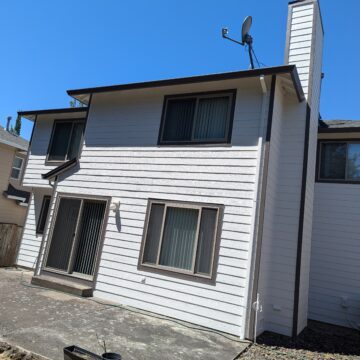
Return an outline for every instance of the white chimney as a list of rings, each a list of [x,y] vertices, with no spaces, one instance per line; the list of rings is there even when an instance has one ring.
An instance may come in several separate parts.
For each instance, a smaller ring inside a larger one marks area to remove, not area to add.
[[[303,223],[298,223],[302,230],[301,241],[297,246],[297,258],[295,282],[293,317],[293,335],[297,335],[307,325],[308,311],[308,298],[310,263],[313,209],[313,197],[315,178],[316,156],[320,95],[322,77],[323,27],[319,4],[318,0],[298,0],[289,2],[288,13],[287,36],[285,54],[285,63],[296,65],[307,102],[306,118],[303,122],[309,122],[305,127],[305,142],[304,149],[307,155],[306,170],[306,179],[304,203]]]
[[[313,111],[318,111],[319,103],[322,68],[323,34],[323,25],[318,0],[298,0],[289,2],[288,13],[287,34],[285,54],[285,64],[296,64],[304,92],[309,104]]]

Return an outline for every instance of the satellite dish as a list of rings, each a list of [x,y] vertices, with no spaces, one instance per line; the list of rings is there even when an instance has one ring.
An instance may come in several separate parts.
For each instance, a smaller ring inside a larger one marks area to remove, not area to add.
[[[252,16],[247,16],[244,20],[242,27],[242,42],[247,44],[249,36],[249,31],[252,24]]]
[[[248,16],[244,19],[242,27],[242,34],[241,42],[232,38],[228,36],[229,32],[230,31],[226,28],[222,28],[222,37],[229,40],[242,46],[247,45],[250,61],[251,68],[254,69],[253,54],[253,46],[252,48],[253,39],[251,35],[249,33],[250,28],[252,24],[252,16]]]

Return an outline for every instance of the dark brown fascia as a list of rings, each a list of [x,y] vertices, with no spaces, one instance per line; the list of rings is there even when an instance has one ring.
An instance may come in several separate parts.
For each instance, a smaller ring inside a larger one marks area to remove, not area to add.
[[[303,101],[305,98],[297,70],[296,65],[282,65],[284,66],[271,67],[223,73],[188,77],[171,79],[160,80],[144,82],[132,83],[117,85],[68,90],[67,92],[69,96],[76,98],[76,96],[108,92],[119,91],[157,87],[178,85],[198,83],[204,82],[236,79],[272,75],[290,74],[292,80],[298,97],[299,101]]]
[[[40,110],[20,111],[19,110],[18,115],[23,117],[29,120],[33,121],[37,115],[52,114],[72,113],[85,112],[87,111],[88,107],[76,107],[72,108],[66,108],[48,109]]]
[[[64,163],[52,170],[47,173],[43,174],[42,173],[42,178],[45,179],[50,179],[73,167],[78,164],[78,160],[79,159],[75,158]]]

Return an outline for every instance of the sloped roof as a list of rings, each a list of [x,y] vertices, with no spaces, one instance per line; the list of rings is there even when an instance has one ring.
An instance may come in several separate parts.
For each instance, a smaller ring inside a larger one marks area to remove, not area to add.
[[[1,143],[14,147],[18,149],[27,151],[29,144],[29,142],[23,138],[19,136],[14,135],[4,129],[5,128],[0,127],[0,143]]]
[[[320,120],[319,123],[319,132],[360,132],[360,120]]]

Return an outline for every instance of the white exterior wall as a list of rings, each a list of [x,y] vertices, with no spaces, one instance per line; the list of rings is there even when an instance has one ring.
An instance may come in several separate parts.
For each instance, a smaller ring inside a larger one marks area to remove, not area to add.
[[[348,327],[360,326],[360,243],[359,239],[360,229],[360,189],[358,184],[337,184],[315,183],[314,215],[310,280],[309,313],[309,318],[311,319]]]
[[[259,326],[259,333],[264,330],[274,331],[288,336],[292,334],[295,276],[300,205],[304,143],[306,108],[305,102],[299,104],[297,99],[282,93],[280,79],[278,79],[277,89],[278,101],[275,102],[270,146],[269,173],[267,183],[263,238],[260,271],[259,286],[260,301],[263,307],[263,312]]]
[[[85,132],[85,140],[79,168],[71,170],[58,184],[56,193],[91,194],[101,196],[111,196],[113,201],[121,200],[119,220],[110,211],[95,290],[95,296],[242,336],[251,248],[258,149],[259,124],[261,123],[262,95],[259,79],[243,79],[163,88],[94,95]],[[217,271],[216,286],[159,274],[139,271],[137,266],[148,198],[224,204],[225,210],[221,236],[219,262]],[[177,146],[173,147],[157,146],[157,141],[164,95],[227,89],[237,88],[236,103],[232,136],[232,146]]]
[[[311,73],[312,79],[310,76],[311,86],[308,102],[311,109],[310,122],[307,180],[304,219],[303,241],[302,248],[302,256],[300,290],[298,325],[298,334],[302,331],[307,324],[308,312],[309,278],[310,268],[311,250],[313,213],[314,190],[316,161],[317,145],[317,135],[318,127],[321,84],[323,45],[323,33],[318,6],[314,5],[315,17],[313,37],[314,49],[314,55],[311,61]]]
[[[35,268],[36,263],[38,256],[43,236],[36,233],[36,228],[40,213],[44,194],[45,195],[51,195],[51,189],[36,188],[31,195],[30,200],[29,207],[22,235],[21,241],[17,258],[17,265],[29,268]]]
[[[307,323],[308,311],[309,276],[310,268],[311,246],[312,219],[313,217],[313,203],[316,157],[316,146],[321,84],[323,41],[323,33],[322,24],[319,6],[317,0],[307,0],[307,1],[296,3],[289,6],[286,59],[287,63],[296,65],[303,88],[310,110],[309,140],[308,149],[307,168],[302,239],[301,250],[301,259],[299,293],[298,318],[296,333],[300,333]]]
[[[271,277],[271,261],[273,250],[273,244],[274,238],[273,234],[275,230],[275,210],[277,198],[277,181],[279,170],[279,166],[281,138],[281,123],[283,107],[283,97],[280,89],[279,78],[278,78],[275,92],[273,114],[268,170],[265,203],[265,212],[263,228],[263,241],[261,251],[261,261],[260,268],[258,292],[260,296],[260,301],[263,306],[263,310],[259,315],[257,331],[257,336],[268,328],[267,322],[271,315],[270,306],[267,302],[271,292],[271,288],[273,283]]]

